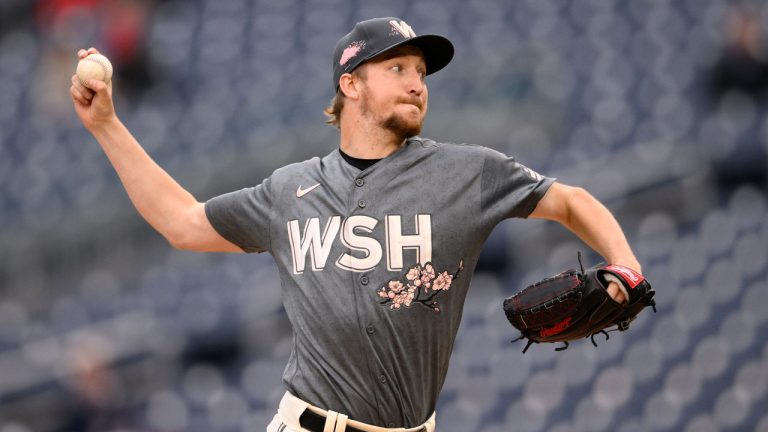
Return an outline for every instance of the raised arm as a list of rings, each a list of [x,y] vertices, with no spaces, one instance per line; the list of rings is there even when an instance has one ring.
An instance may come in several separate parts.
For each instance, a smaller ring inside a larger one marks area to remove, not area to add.
[[[589,246],[601,255],[610,264],[619,264],[641,272],[641,267],[633,253],[619,224],[607,208],[583,188],[567,186],[559,183],[554,183],[539,202],[529,217],[557,221],[574,233]],[[609,287],[612,297],[618,301],[624,301],[624,295],[615,287]]]
[[[117,117],[112,100],[112,83],[106,84],[100,81],[87,82],[89,89],[80,83],[77,76],[73,75],[70,91],[76,113],[83,124],[98,141],[118,175],[133,204],[144,219],[167,239],[175,248],[200,251],[243,252],[240,248],[219,235],[207,219],[203,203],[199,202],[164,170],[156,164]],[[92,49],[78,51],[78,57],[82,58],[97,51]]]

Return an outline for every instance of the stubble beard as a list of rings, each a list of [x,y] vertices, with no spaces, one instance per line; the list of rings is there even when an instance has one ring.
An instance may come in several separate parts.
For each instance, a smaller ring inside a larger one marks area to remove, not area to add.
[[[364,117],[374,118],[377,125],[393,134],[397,140],[404,140],[417,135],[421,132],[423,121],[423,116],[419,117],[418,121],[410,121],[397,113],[393,112],[387,117],[382,119],[375,115],[371,109],[370,104],[370,99],[366,96],[362,102],[362,112]]]
[[[420,118],[418,121],[414,122],[409,121],[396,113],[393,113],[381,122],[381,126],[392,133],[397,137],[404,140],[419,134],[422,128],[422,121]]]

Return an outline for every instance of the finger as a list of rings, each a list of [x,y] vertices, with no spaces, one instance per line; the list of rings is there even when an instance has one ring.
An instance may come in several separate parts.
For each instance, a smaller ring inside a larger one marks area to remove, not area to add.
[[[100,52],[96,49],[92,47],[88,48],[90,49],[79,49],[77,53],[77,54],[80,60],[86,57],[91,54],[98,53]]]
[[[94,92],[83,85],[80,81],[77,75],[72,75],[71,81],[74,87],[80,92],[82,96],[89,100],[93,98]]]
[[[108,88],[107,84],[102,81],[98,80],[88,80],[86,83],[87,87],[97,94],[99,94],[106,93]]]
[[[71,88],[71,92],[80,100],[85,102],[87,104],[91,102],[92,96],[88,96],[86,95],[81,91],[76,88],[78,87],[72,86]]]
[[[86,82],[86,83],[89,88],[96,93],[95,94],[93,100],[98,102],[99,106],[106,107],[110,106],[112,104],[111,83],[108,85],[102,81],[96,80],[90,80]]]
[[[90,101],[85,99],[77,90],[74,86],[70,86],[70,93],[74,101],[80,104],[85,106],[89,105]]]
[[[620,290],[618,290],[615,300],[617,302],[621,304],[625,303],[626,302],[626,298],[622,291]]]
[[[72,85],[87,99],[93,99],[94,94],[93,90],[92,90],[82,84],[79,79],[75,78],[72,82]]]
[[[607,288],[607,291],[611,298],[618,303],[622,303],[625,301],[625,297],[623,293],[615,282],[610,282]]]

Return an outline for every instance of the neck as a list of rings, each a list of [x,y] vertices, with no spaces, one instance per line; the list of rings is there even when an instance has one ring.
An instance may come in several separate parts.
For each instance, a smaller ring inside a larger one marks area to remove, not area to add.
[[[349,121],[342,121],[340,131],[340,147],[343,152],[350,156],[361,159],[382,159],[390,155],[400,149],[406,140],[402,136],[397,136],[390,131],[374,125],[362,118],[350,118]]]

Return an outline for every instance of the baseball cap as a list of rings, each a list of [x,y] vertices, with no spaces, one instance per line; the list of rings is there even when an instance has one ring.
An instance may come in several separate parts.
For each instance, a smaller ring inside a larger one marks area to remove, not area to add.
[[[428,75],[435,72],[446,66],[452,58],[454,53],[453,44],[445,37],[433,34],[417,35],[404,20],[394,17],[384,17],[358,22],[350,32],[339,40],[335,47],[333,57],[333,74],[334,88],[338,90],[340,77],[345,73],[351,72],[361,64],[386,51],[401,45],[412,45],[417,47],[424,53]]]

